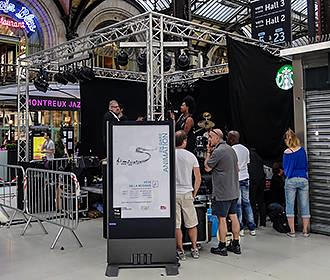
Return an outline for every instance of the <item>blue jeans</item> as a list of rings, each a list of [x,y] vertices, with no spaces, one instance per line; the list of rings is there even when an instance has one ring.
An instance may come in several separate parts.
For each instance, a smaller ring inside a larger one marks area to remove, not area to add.
[[[305,178],[300,178],[296,177],[294,178],[286,179],[285,184],[286,209],[286,213],[287,217],[294,217],[294,210],[296,194],[297,194],[298,198],[298,203],[302,218],[310,218],[309,199],[309,189],[308,180]]]
[[[242,216],[242,211],[243,209],[244,216],[247,222],[247,225],[250,231],[255,230],[256,226],[254,219],[253,213],[249,199],[249,179],[239,181],[240,185],[240,193],[237,204],[237,215],[240,223],[240,227],[241,231],[243,229]]]

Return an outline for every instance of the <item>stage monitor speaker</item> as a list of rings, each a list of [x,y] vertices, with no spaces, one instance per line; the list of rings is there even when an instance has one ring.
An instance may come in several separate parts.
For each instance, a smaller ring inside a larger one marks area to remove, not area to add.
[[[207,217],[207,208],[205,204],[196,204],[195,207],[197,214],[198,220],[197,233],[198,231],[197,242],[203,243],[208,241],[207,222],[208,224]],[[188,230],[184,227],[184,221],[182,216],[182,226],[181,226],[183,237],[183,244],[187,245],[192,243],[191,242],[188,234]]]
[[[77,165],[72,168],[72,172],[76,175],[79,182],[81,186],[86,185],[84,184],[87,183],[87,185],[91,185],[95,175],[96,176],[101,175],[100,161],[99,161],[98,157],[92,156],[86,156],[82,157],[78,160]],[[88,182],[84,182],[86,177],[87,181]]]

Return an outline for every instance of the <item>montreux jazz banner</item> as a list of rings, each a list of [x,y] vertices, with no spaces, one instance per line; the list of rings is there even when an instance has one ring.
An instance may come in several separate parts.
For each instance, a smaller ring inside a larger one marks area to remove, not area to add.
[[[38,110],[46,110],[65,111],[80,111],[80,100],[78,99],[61,98],[53,97],[42,97],[30,96],[29,101],[29,110],[35,111]]]

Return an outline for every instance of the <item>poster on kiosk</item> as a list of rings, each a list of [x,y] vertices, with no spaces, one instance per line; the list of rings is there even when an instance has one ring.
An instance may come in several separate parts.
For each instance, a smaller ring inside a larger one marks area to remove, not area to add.
[[[178,274],[176,259],[175,226],[175,186],[174,149],[174,131],[172,122],[121,122],[107,125],[108,145],[107,149],[108,155],[108,219],[107,223],[108,235],[108,264],[106,276],[117,276],[120,267],[165,267],[168,275],[174,275]]]

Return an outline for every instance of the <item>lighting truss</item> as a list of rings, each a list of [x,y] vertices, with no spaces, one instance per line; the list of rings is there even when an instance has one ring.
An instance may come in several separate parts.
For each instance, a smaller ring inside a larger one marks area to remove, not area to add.
[[[223,31],[218,29],[152,12],[147,12],[96,31],[46,50],[35,53],[19,60],[18,73],[25,73],[24,79],[18,74],[18,126],[19,139],[18,144],[18,161],[28,161],[29,141],[29,110],[28,106],[29,94],[29,73],[38,71],[39,67],[44,67],[47,71],[55,73],[59,71],[60,66],[90,54],[95,49],[103,47],[114,42],[125,41],[132,37],[138,38],[146,41],[147,57],[147,73],[143,73],[102,68],[94,68],[97,77],[134,81],[147,82],[147,114],[149,120],[163,120],[165,115],[165,92],[166,84],[186,80],[195,79],[199,77],[228,73],[228,65],[222,65],[190,70],[186,72],[177,72],[165,75],[163,69],[164,47],[164,35],[170,35],[177,40],[183,41],[189,39],[207,43],[211,45],[222,45],[224,36],[230,36],[250,44],[260,46],[261,43],[253,39]],[[265,43],[261,46],[273,53],[280,51],[278,46]]]
[[[199,79],[199,78],[217,76],[229,73],[228,64],[219,64],[221,65],[217,65],[201,68],[188,70],[188,71],[177,72],[173,74],[172,73],[164,75],[164,79],[166,84],[171,84],[175,83],[176,84],[181,83],[185,81]]]
[[[142,72],[129,71],[121,70],[117,70],[105,68],[94,67],[93,69],[95,73],[95,77],[102,78],[107,78],[114,79],[131,81],[138,82],[147,82],[147,74]]]

